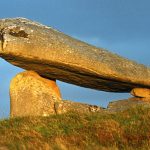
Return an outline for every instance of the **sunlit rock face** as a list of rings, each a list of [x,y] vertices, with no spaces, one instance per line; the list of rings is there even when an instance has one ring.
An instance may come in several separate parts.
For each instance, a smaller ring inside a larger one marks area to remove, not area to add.
[[[62,100],[60,92],[58,86],[57,86],[55,81],[43,78],[44,77],[39,76],[36,72],[30,71],[26,71],[16,75],[12,80],[10,84],[10,98],[11,106],[10,111],[11,109],[10,116],[12,117],[16,117],[21,116],[19,117],[26,116],[48,116],[54,114],[59,114],[66,113],[72,111],[80,112],[81,113],[102,112],[104,111],[104,109],[98,106],[91,105],[74,102],[72,101]]]
[[[132,88],[131,94],[136,97],[146,98],[150,99],[150,89],[142,88],[134,88],[133,90]]]
[[[10,91],[11,113],[11,117],[22,116],[47,116],[51,114],[55,114],[54,104],[55,102],[59,102],[61,101],[61,97],[59,89],[55,81],[46,79],[41,77],[36,73],[32,71],[27,71],[20,73],[13,78],[10,84]]]
[[[17,18],[13,19],[4,19],[0,20],[0,56],[5,59],[9,62],[15,65],[27,70],[31,70],[35,71],[45,78],[53,79],[57,79],[66,82],[85,87],[100,90],[114,92],[130,92],[134,88],[138,87],[143,88],[150,88],[150,69],[144,65],[138,64],[135,62],[119,56],[108,51],[104,49],[93,46],[75,39],[60,32],[56,30],[27,19],[21,18]]]

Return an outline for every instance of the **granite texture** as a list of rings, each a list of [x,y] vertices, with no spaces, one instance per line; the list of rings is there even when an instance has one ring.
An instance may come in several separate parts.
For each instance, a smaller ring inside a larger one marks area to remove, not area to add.
[[[47,116],[51,114],[55,114],[54,104],[55,102],[59,102],[63,99],[61,99],[61,95],[58,87],[57,86],[55,81],[51,80],[45,79],[41,77],[36,73],[32,71],[26,71],[16,75],[12,80],[10,84],[10,115],[11,117],[24,116]]]
[[[36,22],[27,19],[21,18],[16,18],[12,19],[0,19],[0,56],[6,60],[14,65],[18,66],[27,70],[34,70],[42,76],[49,79],[57,79],[66,82],[85,87],[100,90],[114,92],[130,92],[134,88],[138,87],[143,88],[150,88],[150,68],[112,53],[102,48],[98,48],[73,38],[58,31],[50,27],[45,26]]]

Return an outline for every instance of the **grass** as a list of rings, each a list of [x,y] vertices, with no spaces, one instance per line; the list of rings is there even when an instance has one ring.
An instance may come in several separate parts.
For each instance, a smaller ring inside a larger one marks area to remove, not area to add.
[[[82,150],[116,150],[120,149],[135,150],[148,150],[150,146],[150,108],[136,107],[137,108],[132,108],[123,112],[113,114],[101,113],[103,114],[98,113],[80,114],[76,112],[70,112],[65,114],[59,115],[54,115],[47,117],[28,117],[8,119],[0,121],[0,147],[6,148],[12,150],[25,150],[23,149],[31,150],[35,150],[39,149],[44,150],[77,150],[81,149]]]

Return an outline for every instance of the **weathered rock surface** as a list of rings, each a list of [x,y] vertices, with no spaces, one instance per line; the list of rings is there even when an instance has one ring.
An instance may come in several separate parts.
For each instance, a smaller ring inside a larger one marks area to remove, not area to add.
[[[29,20],[21,18],[14,19],[4,19],[0,20],[0,56],[5,59],[9,62],[24,69],[29,70],[33,70],[37,72],[44,77],[52,79],[56,79],[81,86],[99,90],[109,91],[116,92],[130,92],[134,88],[139,87],[146,88],[150,88],[150,68],[127,59],[111,53],[104,49],[93,46],[70,37],[62,33],[51,28]]]
[[[106,110],[108,111],[106,112],[112,112],[110,113],[117,112],[118,112],[126,110],[130,108],[138,106],[142,106],[150,108],[150,103],[149,99],[143,98],[132,97],[132,98],[127,99],[123,100],[119,100],[110,102]]]
[[[55,82],[56,81],[46,79],[39,76],[36,72],[30,71],[26,71],[21,73],[20,73],[13,78],[10,85],[10,91],[11,111],[10,115],[11,117],[22,116],[48,116],[54,114],[58,114],[65,113],[69,111],[76,111],[81,113],[98,112],[102,112],[103,108],[97,106],[79,103],[65,100],[61,101],[61,95],[58,87]]]
[[[131,94],[136,97],[138,97],[149,98],[150,100],[150,89],[142,88],[134,88],[133,90],[132,88]]]
[[[10,86],[10,93],[11,109],[10,107],[11,113],[11,117],[20,116],[46,116],[50,114],[55,114],[54,103],[57,102],[61,101],[61,96],[58,88],[55,82],[51,80],[45,79],[41,77],[36,73],[32,71],[27,71],[25,72],[20,73],[17,75],[12,80]]]
[[[113,102],[110,103],[107,109],[98,106],[80,103],[61,99],[61,95],[59,89],[56,84],[55,81],[46,79],[40,76],[36,73],[32,71],[27,71],[20,73],[13,78],[10,85],[10,90],[11,112],[11,117],[24,116],[48,116],[54,114],[60,114],[65,113],[71,111],[75,111],[81,113],[89,113],[93,112],[106,113],[112,113],[124,110],[134,106],[141,105],[141,104],[147,107],[150,107],[150,100],[149,102],[147,98],[131,98],[126,100],[122,100]]]
[[[84,113],[97,112],[103,112],[105,109],[101,107],[95,105],[91,105],[82,103],[75,102],[67,100],[64,100],[60,102],[56,102],[55,104],[55,108],[56,114],[60,114],[65,113],[71,111],[75,111],[80,113]]]

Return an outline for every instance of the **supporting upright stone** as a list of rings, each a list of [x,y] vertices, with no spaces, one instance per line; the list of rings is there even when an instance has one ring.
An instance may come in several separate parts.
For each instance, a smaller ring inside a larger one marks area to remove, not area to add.
[[[149,98],[150,100],[150,89],[144,88],[134,88],[133,90],[132,88],[131,94],[136,97],[147,98]]]
[[[21,73],[20,73],[13,78],[10,84],[10,92],[11,110],[11,114],[10,112],[11,117],[22,116],[47,116],[51,114],[55,114],[55,110],[54,103],[57,102],[61,101],[61,95],[58,86],[57,86],[55,81],[46,79],[39,76],[36,72],[30,71],[26,71]]]

